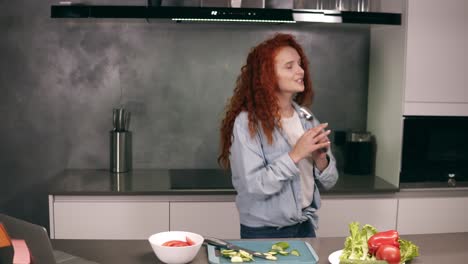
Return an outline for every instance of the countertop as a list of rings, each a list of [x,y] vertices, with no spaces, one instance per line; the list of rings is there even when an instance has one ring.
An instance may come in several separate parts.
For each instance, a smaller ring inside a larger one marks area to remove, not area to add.
[[[114,264],[161,263],[154,254],[148,241],[144,240],[52,240],[53,248],[59,250],[78,256],[104,264],[110,263]],[[401,237],[411,241],[419,247],[420,256],[411,261],[412,264],[466,263],[468,258],[468,252],[465,247],[468,243],[468,233],[451,233],[447,234],[406,235]],[[345,237],[338,238],[313,238],[301,239],[311,244],[318,255],[320,264],[328,263],[328,256],[333,252],[343,247]],[[208,264],[206,247],[202,247],[192,264]]]
[[[67,169],[52,179],[49,188],[49,194],[56,195],[235,195],[236,193],[232,185],[230,172],[218,169],[136,169],[126,173],[112,173],[106,169]],[[320,190],[324,194],[391,193],[397,192],[399,188],[378,177],[371,175],[355,175],[341,174],[337,183],[331,190]]]

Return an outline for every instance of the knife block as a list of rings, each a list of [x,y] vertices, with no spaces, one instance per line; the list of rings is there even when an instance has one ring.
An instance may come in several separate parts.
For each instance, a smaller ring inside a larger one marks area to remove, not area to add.
[[[132,168],[132,133],[129,131],[110,131],[110,171],[116,173],[121,173],[130,171]]]

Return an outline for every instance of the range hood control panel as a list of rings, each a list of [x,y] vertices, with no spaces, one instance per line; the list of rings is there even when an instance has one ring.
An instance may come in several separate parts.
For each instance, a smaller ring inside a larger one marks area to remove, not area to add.
[[[235,8],[198,8],[190,10],[185,10],[178,9],[178,11],[172,15],[171,19],[175,21],[198,21],[243,22],[286,23],[295,23],[291,10],[283,9],[251,9],[241,8],[243,9]]]

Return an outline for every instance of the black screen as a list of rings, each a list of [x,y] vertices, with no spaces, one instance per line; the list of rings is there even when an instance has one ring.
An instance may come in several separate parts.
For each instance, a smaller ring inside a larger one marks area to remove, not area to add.
[[[449,174],[455,174],[457,181],[468,181],[468,117],[422,117],[408,116],[404,118],[403,139],[402,165],[400,177],[400,182],[436,182],[447,181]]]

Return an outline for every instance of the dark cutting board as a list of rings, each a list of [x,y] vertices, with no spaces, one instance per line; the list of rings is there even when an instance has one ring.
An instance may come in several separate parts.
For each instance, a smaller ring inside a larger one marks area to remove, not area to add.
[[[318,256],[314,250],[311,245],[306,242],[297,240],[289,240],[267,241],[239,241],[233,240],[228,242],[230,242],[238,246],[253,250],[259,252],[268,252],[272,245],[275,243],[282,241],[288,242],[290,246],[287,251],[294,249],[298,250],[301,256],[294,256],[289,254],[288,256],[284,256],[277,254],[278,259],[274,261],[254,257],[255,262],[246,262],[256,264],[264,263],[268,263],[272,264],[277,263],[299,264],[306,263],[311,264],[318,263]],[[220,256],[219,252],[214,245],[208,245],[207,249],[208,253],[208,257],[209,263],[216,264],[227,263],[231,263],[230,259]]]

